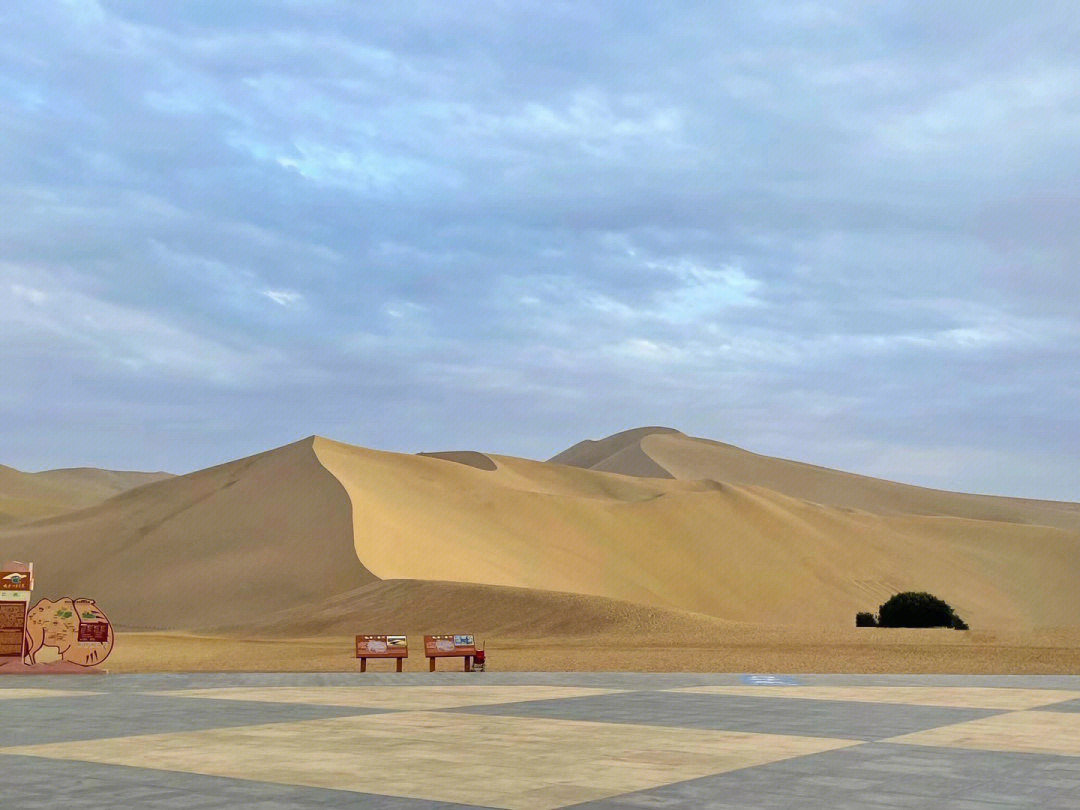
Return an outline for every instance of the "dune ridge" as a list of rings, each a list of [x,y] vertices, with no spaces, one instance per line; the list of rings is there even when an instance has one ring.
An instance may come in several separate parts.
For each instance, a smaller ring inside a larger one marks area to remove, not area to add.
[[[822,504],[892,515],[950,516],[981,520],[1050,526],[1071,531],[1080,531],[1080,504],[946,491],[900,483],[784,459],[760,455],[729,444],[688,436],[670,428],[642,428],[620,433],[598,442],[582,442],[553,457],[551,462],[633,476],[672,477],[681,480],[709,479],[731,484],[762,487],[788,496]],[[651,475],[649,464],[662,471],[662,475]]]

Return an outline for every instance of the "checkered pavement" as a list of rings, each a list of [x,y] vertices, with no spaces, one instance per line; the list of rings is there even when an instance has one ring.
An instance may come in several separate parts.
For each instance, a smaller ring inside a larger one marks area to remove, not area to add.
[[[487,675],[421,676],[133,676],[39,682],[30,687],[0,685],[0,797],[20,797],[12,807],[237,807],[364,807],[409,810],[442,807],[480,807],[537,810],[579,806],[596,810],[638,807],[812,807],[1080,807],[1080,679],[788,678],[766,681],[732,677]]]

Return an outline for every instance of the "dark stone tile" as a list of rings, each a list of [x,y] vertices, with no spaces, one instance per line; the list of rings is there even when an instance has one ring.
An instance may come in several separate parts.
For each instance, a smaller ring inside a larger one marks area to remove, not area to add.
[[[1036,711],[1068,712],[1066,713],[1080,713],[1080,699],[1076,699],[1050,705],[1037,707]]]
[[[0,703],[3,719],[3,739],[0,748],[16,745],[28,745],[87,739],[203,730],[234,726],[296,721],[381,712],[373,709],[223,700],[163,697],[140,694],[110,693],[96,696],[25,700],[9,699]]]
[[[994,710],[984,710],[764,697],[653,692],[636,692],[628,694],[615,694],[459,708],[446,711],[616,723],[622,723],[866,740],[875,740],[976,719],[1002,713]]]
[[[575,810],[626,810],[652,807],[687,808],[767,808],[771,810],[789,810],[829,808],[836,810],[866,810],[876,808],[933,808],[937,810],[1000,810],[1029,807],[1063,810],[1080,805],[1073,777],[1080,779],[1080,758],[914,747],[880,743],[871,743],[851,748],[822,753],[688,781],[610,799],[574,805]]]
[[[120,808],[137,808],[141,810],[326,810],[333,808],[355,808],[365,810],[454,810],[473,806],[351,792],[292,786],[211,776],[73,761],[58,761],[32,757],[0,755],[0,796],[18,798],[12,806],[21,810],[116,810]]]

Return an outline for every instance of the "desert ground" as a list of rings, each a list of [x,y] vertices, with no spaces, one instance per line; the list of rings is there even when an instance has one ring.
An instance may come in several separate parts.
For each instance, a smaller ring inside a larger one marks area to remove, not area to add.
[[[353,633],[409,633],[413,652],[407,667],[421,669],[423,633],[474,632],[488,648],[492,670],[1066,673],[1080,671],[1080,505],[938,491],[772,458],[665,428],[643,428],[576,445],[545,462],[471,451],[400,454],[361,448],[318,437],[187,475],[74,470],[30,474],[0,467],[0,558],[35,562],[37,597],[93,597],[119,630],[109,670],[350,670]],[[900,590],[925,590],[947,600],[972,631],[855,629],[855,611],[870,611]]]
[[[1080,672],[1080,633],[1067,631],[1007,635],[979,634],[964,639],[950,630],[831,630],[747,625],[733,629],[721,638],[604,635],[537,637],[492,635],[478,639],[486,645],[488,672],[721,672],[754,673],[1072,674]],[[169,672],[358,672],[358,663],[351,655],[353,640],[350,635],[287,639],[208,636],[187,634],[135,632],[123,634],[106,665],[110,673]],[[407,672],[427,672],[420,631],[410,634],[411,655],[402,668]],[[368,661],[369,672],[394,671],[392,661]],[[461,659],[445,659],[438,663],[438,671],[460,671]]]

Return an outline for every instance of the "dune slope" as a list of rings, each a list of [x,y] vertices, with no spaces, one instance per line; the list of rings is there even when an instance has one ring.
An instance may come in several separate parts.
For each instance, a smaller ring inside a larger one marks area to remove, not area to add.
[[[33,473],[27,473],[0,465],[0,525],[39,519],[95,505],[126,490],[172,477],[167,473],[114,471],[90,468],[64,469]]]
[[[716,637],[731,627],[730,623],[698,614],[650,607],[620,600],[560,592],[468,583],[413,580],[381,580],[322,600],[273,613],[247,627],[261,636],[346,635],[365,632],[403,632],[417,638],[425,633],[464,631],[491,636],[533,637],[649,634],[685,638],[689,636]]]
[[[131,490],[95,507],[0,532],[0,557],[35,561],[36,595],[54,597],[62,595],[95,597],[115,623],[126,627],[188,629],[251,622],[270,612],[357,587],[373,579],[354,554],[349,503],[339,483],[328,474],[313,454],[310,439],[266,453]]]

